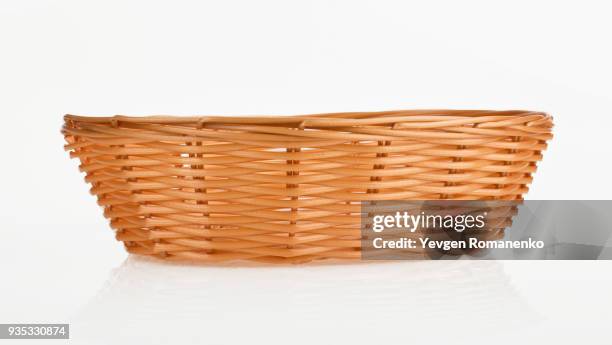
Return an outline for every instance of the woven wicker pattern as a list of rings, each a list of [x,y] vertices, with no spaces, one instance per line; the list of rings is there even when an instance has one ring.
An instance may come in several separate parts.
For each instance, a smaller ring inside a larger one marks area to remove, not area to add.
[[[360,257],[360,200],[491,199],[518,200],[526,193],[547,140],[551,138],[552,118],[545,113],[520,111],[442,110],[411,110],[367,113],[340,113],[282,117],[180,117],[162,116],[140,117],[86,117],[67,115],[63,130],[71,156],[79,159],[83,171],[119,240],[124,242],[128,252],[169,258],[214,261],[245,259],[269,262],[301,262],[327,258],[354,259]]]

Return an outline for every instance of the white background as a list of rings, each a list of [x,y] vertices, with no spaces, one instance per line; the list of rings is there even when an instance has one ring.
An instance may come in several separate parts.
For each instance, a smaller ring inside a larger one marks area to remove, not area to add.
[[[612,50],[609,39],[612,32],[611,10],[605,1],[420,1],[106,1],[0,1],[1,226],[0,231],[0,322],[72,322],[72,343],[192,343],[221,344],[240,340],[255,343],[358,343],[362,342],[405,343],[418,340],[480,343],[517,341],[570,343],[587,339],[593,343],[608,343],[612,303],[612,264],[605,262],[405,262],[382,265],[267,267],[224,267],[174,266],[128,257],[114,237],[77,169],[78,162],[68,160],[59,131],[64,113],[91,115],[139,114],[281,114],[423,108],[529,109],[550,112],[555,120],[554,138],[537,172],[528,199],[610,199],[610,192]]]

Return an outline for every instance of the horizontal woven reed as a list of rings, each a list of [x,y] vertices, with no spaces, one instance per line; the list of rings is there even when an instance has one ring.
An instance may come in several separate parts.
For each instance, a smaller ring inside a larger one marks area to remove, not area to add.
[[[360,255],[360,202],[366,200],[521,200],[551,136],[552,118],[545,113],[525,111],[451,110],[403,110],[399,111],[322,114],[315,115],[240,117],[207,116],[89,117],[66,115],[63,131],[71,157],[80,159],[80,166],[112,227],[129,252],[172,259],[215,261],[242,259],[269,262],[304,262],[319,259],[358,259]]]

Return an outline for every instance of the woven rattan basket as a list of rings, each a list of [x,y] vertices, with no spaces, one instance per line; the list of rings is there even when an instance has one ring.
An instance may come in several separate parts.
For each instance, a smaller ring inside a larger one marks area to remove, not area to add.
[[[325,258],[360,259],[360,202],[367,200],[434,200],[441,199],[520,200],[527,191],[547,140],[551,139],[552,118],[546,113],[523,111],[445,110],[408,110],[398,111],[324,114],[296,116],[252,117],[218,117],[214,116],[88,117],[66,115],[63,130],[71,156],[79,159],[83,171],[119,240],[124,242],[128,252],[166,258],[211,261],[242,259],[270,262],[303,262]]]

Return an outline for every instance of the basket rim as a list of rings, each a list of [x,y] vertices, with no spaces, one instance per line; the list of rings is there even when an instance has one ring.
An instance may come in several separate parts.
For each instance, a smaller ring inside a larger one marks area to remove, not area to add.
[[[95,116],[68,114],[64,116],[64,121],[71,121],[89,123],[129,122],[138,123],[174,124],[187,123],[222,123],[245,124],[286,124],[301,123],[307,120],[330,125],[362,125],[391,123],[405,121],[438,121],[442,119],[480,117],[498,117],[518,118],[532,116],[540,116],[544,119],[553,118],[547,113],[539,111],[517,110],[485,110],[463,109],[415,109],[413,110],[396,110],[365,112],[341,112],[306,114],[290,115],[241,115],[237,116],[229,115],[151,115],[135,116],[129,115]]]

